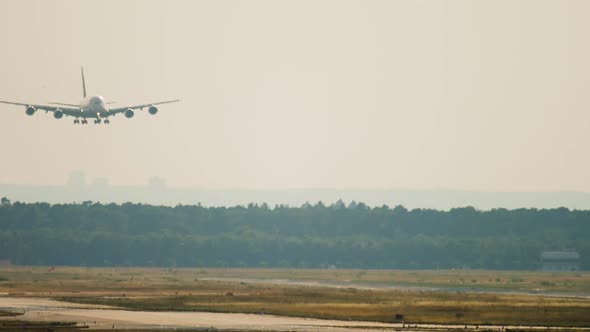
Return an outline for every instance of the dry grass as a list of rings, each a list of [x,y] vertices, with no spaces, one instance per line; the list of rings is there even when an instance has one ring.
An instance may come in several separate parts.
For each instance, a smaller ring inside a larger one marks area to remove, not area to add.
[[[396,291],[380,291],[288,286],[241,285],[217,283],[204,283],[200,292],[173,296],[104,298],[88,297],[66,298],[66,300],[88,303],[116,305],[137,310],[176,310],[255,313],[262,312],[280,315],[349,320],[363,320],[387,322],[394,322],[394,314],[403,314],[405,322],[418,323],[463,324],[481,324],[555,326],[590,326],[590,301],[581,299],[545,298],[536,296],[483,294],[444,292]],[[221,288],[232,291],[214,293]]]
[[[590,273],[551,274],[535,272],[458,271],[385,271],[329,270],[251,269],[159,269],[137,268],[57,268],[53,271],[38,267],[15,267],[0,271],[0,275],[8,280],[0,283],[0,291],[15,295],[55,297],[78,302],[115,305],[136,310],[175,310],[256,313],[262,311],[273,314],[308,317],[393,322],[395,314],[402,314],[408,323],[528,325],[543,326],[590,326],[590,299],[502,293],[477,293],[467,291],[475,285],[479,289],[497,289],[509,291],[545,291],[575,294],[588,294],[587,290],[590,286]],[[259,280],[264,279],[280,279],[303,282],[337,283],[345,287],[303,287],[298,285],[242,282],[237,279]],[[376,290],[347,287],[354,284],[373,286],[386,285],[423,286],[454,289],[452,291],[395,290],[389,289]]]
[[[555,273],[523,271],[494,271],[472,270],[367,270],[328,270],[266,269],[214,269],[206,271],[211,277],[226,278],[231,278],[238,275],[242,278],[262,279],[273,278],[306,281],[317,281],[359,284],[370,286],[411,286],[461,289],[481,289],[515,291],[558,292],[563,293],[578,293],[583,292],[590,295],[590,272],[571,272]]]
[[[42,292],[53,289],[58,292],[81,291],[104,291],[124,289],[143,291],[148,288],[156,287],[166,292],[193,287],[195,280],[227,279],[244,279],[261,280],[278,279],[295,282],[316,282],[339,285],[344,287],[361,285],[369,287],[429,287],[438,289],[537,292],[590,295],[590,273],[586,272],[547,273],[543,272],[463,270],[425,270],[419,271],[397,270],[347,270],[297,269],[176,269],[154,268],[85,268],[59,267],[52,271],[45,267],[12,267],[0,269],[0,292]]]

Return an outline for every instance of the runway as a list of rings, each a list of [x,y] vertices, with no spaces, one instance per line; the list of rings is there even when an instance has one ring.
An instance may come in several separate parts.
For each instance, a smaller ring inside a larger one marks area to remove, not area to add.
[[[413,331],[425,331],[459,329],[470,330],[474,331],[479,329],[504,331],[506,329],[517,329],[524,330],[534,328],[529,326],[501,326],[483,325],[477,326],[422,324],[403,325],[399,323],[387,323],[340,320],[328,320],[308,318],[268,315],[263,313],[255,314],[197,312],[131,311],[113,307],[72,303],[41,298],[13,297],[0,296],[0,309],[24,313],[17,319],[35,321],[62,321],[75,322],[90,329],[175,329],[179,328],[206,331],[218,330],[235,331],[276,331],[285,332],[294,331],[341,332],[355,332],[380,330]],[[549,327],[556,330],[564,329],[569,330],[590,331],[590,328],[556,327]]]
[[[168,329],[181,328],[194,328],[200,330],[212,329],[223,330],[280,331],[366,331],[380,329],[394,328],[397,324],[390,324],[371,322],[311,319],[296,317],[288,317],[260,314],[214,313],[204,312],[161,312],[131,311],[99,306],[62,302],[48,299],[0,297],[0,308],[10,308],[14,311],[25,313],[18,319],[37,321],[74,321],[91,329],[103,329],[107,328],[126,329],[136,328],[153,329],[164,328]]]

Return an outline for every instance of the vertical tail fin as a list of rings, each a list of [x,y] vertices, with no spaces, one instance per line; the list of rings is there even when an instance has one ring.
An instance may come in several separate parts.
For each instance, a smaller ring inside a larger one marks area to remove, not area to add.
[[[83,97],[85,98],[87,96],[86,89],[84,73],[83,65],[81,68],[82,81]]]

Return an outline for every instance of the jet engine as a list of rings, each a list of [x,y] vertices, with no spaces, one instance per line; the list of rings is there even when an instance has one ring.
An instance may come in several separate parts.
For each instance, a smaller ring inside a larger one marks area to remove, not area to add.
[[[132,118],[134,115],[134,111],[131,109],[129,109],[125,111],[124,114],[126,118]]]
[[[27,115],[32,116],[36,112],[36,108],[32,106],[28,106],[25,111]]]
[[[158,108],[157,107],[152,105],[152,106],[149,107],[148,110],[151,115],[155,115],[158,111]]]
[[[64,114],[63,115],[63,111],[59,110],[55,110],[53,115],[55,119],[60,119],[62,118]]]

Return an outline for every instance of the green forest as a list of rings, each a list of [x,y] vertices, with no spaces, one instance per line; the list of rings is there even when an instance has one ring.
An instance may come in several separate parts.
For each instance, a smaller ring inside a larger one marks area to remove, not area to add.
[[[446,211],[427,209],[408,210],[402,206],[370,207],[362,203],[325,205],[320,203],[298,207],[255,205],[227,207],[205,207],[198,205],[158,206],[127,203],[121,205],[86,202],[81,204],[13,203],[4,198],[0,207],[0,259],[7,259],[18,265],[123,266],[198,267],[271,267],[320,268],[324,267],[382,269],[444,269],[455,268],[533,270],[540,268],[540,253],[546,250],[576,249],[581,254],[581,268],[590,270],[590,211],[562,209],[497,209],[482,211],[469,207],[457,208]]]

